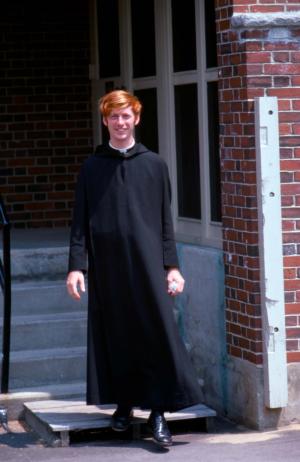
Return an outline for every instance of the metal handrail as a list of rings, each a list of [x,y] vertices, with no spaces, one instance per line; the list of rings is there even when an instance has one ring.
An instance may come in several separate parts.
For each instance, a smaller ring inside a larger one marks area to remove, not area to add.
[[[10,224],[1,195],[0,196],[0,224],[2,225],[3,237],[3,262],[0,257],[0,286],[1,286],[4,298],[3,327],[2,357],[1,389],[1,393],[8,393],[9,385],[9,376],[10,354],[11,319],[11,272],[10,249]]]

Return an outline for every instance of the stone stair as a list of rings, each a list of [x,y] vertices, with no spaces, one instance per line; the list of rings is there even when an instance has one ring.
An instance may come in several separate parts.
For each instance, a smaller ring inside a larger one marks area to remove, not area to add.
[[[11,253],[13,282],[12,287],[12,319],[9,394],[0,396],[0,404],[8,407],[9,418],[18,418],[24,401],[63,398],[83,398],[85,390],[86,346],[87,302],[85,295],[79,303],[71,299],[67,294],[65,282],[68,253],[67,238],[68,231],[53,230],[51,235],[49,230],[28,230],[18,233]],[[3,298],[0,297],[0,340],[2,345]]]

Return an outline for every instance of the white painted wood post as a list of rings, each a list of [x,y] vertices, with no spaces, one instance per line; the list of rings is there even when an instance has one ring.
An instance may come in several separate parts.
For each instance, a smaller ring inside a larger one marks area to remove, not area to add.
[[[285,325],[284,288],[282,245],[281,197],[280,192],[280,167],[279,144],[278,113],[277,97],[260,97],[255,100],[256,136],[257,174],[259,249],[261,277],[261,300],[263,331],[264,355],[264,383],[265,405],[270,408],[279,408],[287,405],[288,397]]]

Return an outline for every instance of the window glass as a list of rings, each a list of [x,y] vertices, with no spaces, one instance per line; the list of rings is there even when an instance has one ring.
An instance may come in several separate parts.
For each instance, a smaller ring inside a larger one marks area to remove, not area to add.
[[[175,110],[176,132],[176,147],[177,169],[178,197],[178,208],[179,216],[182,217],[201,219],[200,192],[200,178],[199,155],[198,118],[197,91],[197,84],[188,84],[175,86]]]
[[[157,96],[155,87],[150,89],[144,89],[135,91],[136,96],[139,98],[143,106],[140,123],[137,125],[135,134],[136,140],[142,142],[146,147],[155,152],[158,152],[158,137],[157,114]]]
[[[206,46],[206,64],[207,68],[216,67],[218,66],[217,59],[217,38],[216,33],[215,12],[215,8],[213,0],[205,0],[205,24]]]
[[[98,24],[98,35],[99,57],[99,68],[100,78],[106,78],[120,75],[120,54],[119,31],[119,27],[118,0],[98,0],[97,4]]]
[[[173,41],[173,66],[174,72],[186,71],[191,70],[195,70],[197,66],[196,57],[196,40],[195,17],[195,11],[194,0],[187,0],[183,1],[179,0],[172,0],[172,19]]]
[[[221,196],[220,173],[219,144],[219,123],[218,100],[218,82],[209,82],[207,85],[208,109],[208,126],[209,152],[210,174],[210,188],[211,210],[211,221],[221,222]]]
[[[133,74],[133,77],[136,78],[149,76],[153,76],[156,74],[155,39],[154,13],[154,1],[152,0],[143,1],[139,0],[131,0],[131,13],[132,35]]]

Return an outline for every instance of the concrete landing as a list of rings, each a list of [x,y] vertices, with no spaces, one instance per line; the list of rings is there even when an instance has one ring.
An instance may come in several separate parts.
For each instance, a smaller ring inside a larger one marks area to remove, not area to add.
[[[115,409],[113,405],[102,406],[86,405],[84,401],[78,400],[71,401],[69,400],[51,400],[47,401],[24,403],[24,418],[28,425],[47,443],[53,447],[65,447],[69,445],[71,432],[93,429],[98,429],[110,427],[111,416]],[[212,430],[214,417],[216,416],[216,412],[205,405],[201,404],[173,413],[165,413],[165,416],[168,421],[172,421],[187,419],[206,419],[206,430]],[[133,435],[136,439],[140,437],[140,426],[146,423],[149,416],[149,411],[143,411],[135,408],[133,422]]]

